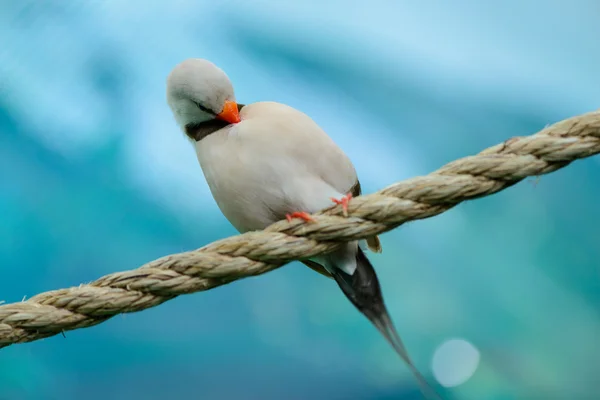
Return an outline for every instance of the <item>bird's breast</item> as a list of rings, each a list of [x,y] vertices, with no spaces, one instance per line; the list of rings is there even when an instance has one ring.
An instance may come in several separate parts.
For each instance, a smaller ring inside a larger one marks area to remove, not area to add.
[[[342,196],[357,181],[353,168],[345,168],[345,157],[338,161],[338,152],[327,147],[328,142],[323,143],[318,134],[310,140],[295,127],[284,129],[282,119],[250,119],[214,133],[196,143],[197,156],[212,195],[227,219],[240,231],[259,230],[285,217],[287,213],[298,211],[315,212],[331,204],[330,198]],[[332,175],[333,179],[323,179]]]
[[[233,129],[226,132],[217,132],[196,143],[196,150],[199,162],[212,195],[224,215],[239,232],[262,229],[281,218],[280,209],[283,203],[285,184],[283,177],[285,173],[278,168],[277,157],[271,157],[253,141],[248,141],[241,137]]]

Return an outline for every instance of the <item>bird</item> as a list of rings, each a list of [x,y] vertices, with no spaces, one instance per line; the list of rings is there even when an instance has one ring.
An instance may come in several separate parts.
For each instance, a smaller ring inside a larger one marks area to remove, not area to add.
[[[261,230],[285,217],[289,222],[297,218],[309,224],[313,219],[310,214],[334,204],[341,204],[343,215],[347,215],[348,203],[352,198],[361,195],[361,186],[354,166],[350,159],[322,128],[306,114],[288,105],[271,101],[260,101],[246,105],[237,102],[231,80],[223,70],[210,61],[202,58],[189,58],[176,65],[167,76],[166,98],[175,120],[195,149],[198,161],[213,198],[222,213],[239,233]],[[335,281],[348,300],[374,325],[404,361],[416,379],[425,397],[440,398],[415,366],[397,332],[384,302],[379,280],[363,246],[376,253],[383,251],[378,235],[365,240],[348,242],[332,252],[300,261],[313,270]]]

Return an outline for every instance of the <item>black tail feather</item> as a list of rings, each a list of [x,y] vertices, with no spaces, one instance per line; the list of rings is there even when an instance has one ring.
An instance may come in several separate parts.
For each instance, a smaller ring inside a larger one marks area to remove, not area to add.
[[[368,318],[392,346],[399,355],[406,363],[416,378],[423,393],[426,398],[439,399],[441,398],[427,382],[423,376],[414,365],[401,339],[397,332],[386,308],[383,299],[379,282],[373,267],[365,254],[359,246],[356,258],[357,266],[352,276],[337,268],[333,269],[332,274],[334,278],[347,298],[353,303],[356,308]]]

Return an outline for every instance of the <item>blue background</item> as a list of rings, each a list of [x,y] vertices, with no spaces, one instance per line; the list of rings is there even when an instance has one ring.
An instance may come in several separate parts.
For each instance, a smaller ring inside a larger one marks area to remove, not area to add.
[[[456,158],[473,154],[513,136],[532,134],[550,123],[600,107],[598,1],[411,2],[393,1],[354,2],[317,0],[287,1],[67,1],[0,0],[0,299],[11,303],[47,290],[77,285],[116,271],[130,269],[168,253],[190,250],[236,233],[213,202],[192,148],[176,125],[165,101],[165,79],[172,67],[187,57],[206,57],[224,69],[233,81],[239,102],[274,100],[292,105],[313,117],[353,159],[366,194],[412,176],[425,174]],[[598,202],[600,191],[600,158],[594,156],[537,180],[531,179],[495,196],[464,204],[440,216],[404,226],[382,237],[384,253],[372,256],[390,311],[419,369],[434,383],[431,365],[435,350],[448,339],[461,338],[477,348],[481,358],[474,375],[462,385],[441,390],[448,399],[591,399],[596,395],[600,368],[600,240]],[[175,399],[415,399],[421,396],[410,373],[372,326],[349,304],[333,283],[295,262],[282,269],[207,292],[184,296],[142,313],[118,316],[98,326],[0,350],[0,399]]]

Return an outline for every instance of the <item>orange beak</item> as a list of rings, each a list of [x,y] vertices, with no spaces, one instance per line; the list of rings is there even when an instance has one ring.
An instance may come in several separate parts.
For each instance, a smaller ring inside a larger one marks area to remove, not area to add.
[[[239,123],[241,120],[239,114],[237,103],[234,101],[226,101],[223,109],[221,113],[215,117],[232,124]]]

